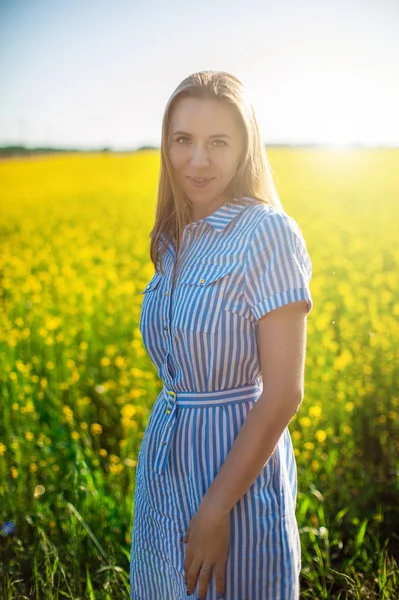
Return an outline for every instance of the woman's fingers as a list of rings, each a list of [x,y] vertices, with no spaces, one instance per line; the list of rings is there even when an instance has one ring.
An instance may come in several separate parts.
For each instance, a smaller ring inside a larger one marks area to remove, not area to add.
[[[200,567],[200,571],[198,579],[198,596],[201,600],[205,600],[209,585],[209,581],[211,577],[213,566],[212,569],[203,570],[202,571]]]
[[[187,593],[190,594],[193,592],[196,586],[198,577],[200,573],[200,569],[203,563],[198,561],[193,560],[191,564],[187,573],[187,577],[185,579],[187,583]]]
[[[186,553],[184,561],[184,578],[187,584],[188,582],[188,577],[189,571],[193,562],[193,557],[189,551],[188,553],[186,549]]]
[[[202,570],[201,568],[205,563],[200,564],[199,562],[193,561],[190,566],[185,579],[187,583],[187,589],[188,593],[192,593],[198,583],[198,595],[200,600],[205,600],[206,595],[209,587],[209,583],[213,569],[215,570],[216,584],[216,590],[219,595],[223,596],[225,592],[225,563],[220,563],[214,566],[210,569]]]
[[[225,592],[225,573],[226,563],[219,562],[219,563],[214,566],[215,571],[216,589],[217,593],[223,596]]]

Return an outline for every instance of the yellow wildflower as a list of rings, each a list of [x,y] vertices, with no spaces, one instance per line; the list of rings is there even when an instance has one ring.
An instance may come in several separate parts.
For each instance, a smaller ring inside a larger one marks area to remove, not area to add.
[[[103,430],[101,425],[97,423],[92,423],[90,427],[90,431],[92,434],[93,435],[101,434]]]
[[[319,443],[323,443],[325,440],[327,436],[327,433],[323,430],[318,430],[317,432],[316,430],[315,436],[317,440]]]

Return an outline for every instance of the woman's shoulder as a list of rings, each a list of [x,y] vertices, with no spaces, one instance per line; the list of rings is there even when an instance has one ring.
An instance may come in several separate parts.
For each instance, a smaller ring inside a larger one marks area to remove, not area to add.
[[[253,221],[254,225],[263,224],[271,224],[274,222],[293,221],[293,219],[281,208],[255,198],[244,197],[239,200],[247,205],[246,216]]]
[[[252,199],[251,207],[246,211],[247,218],[254,237],[258,234],[262,236],[272,236],[287,235],[287,233],[291,233],[297,236],[302,234],[300,227],[296,220],[283,209],[259,200]]]

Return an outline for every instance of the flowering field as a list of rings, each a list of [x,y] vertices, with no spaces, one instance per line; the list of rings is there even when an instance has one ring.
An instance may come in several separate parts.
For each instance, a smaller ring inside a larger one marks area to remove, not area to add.
[[[142,291],[154,271],[149,258],[149,232],[153,224],[159,162],[157,151],[129,155],[75,154],[0,162],[0,522],[0,598],[16,598],[129,598],[129,563],[136,460],[143,431],[161,384],[143,346],[138,326]],[[304,401],[290,428],[298,464],[299,488],[297,514],[303,551],[302,598],[323,599],[356,598],[399,598],[399,583],[399,150],[273,149],[268,152],[283,205],[301,226],[313,264],[312,293],[315,306],[309,316]]]

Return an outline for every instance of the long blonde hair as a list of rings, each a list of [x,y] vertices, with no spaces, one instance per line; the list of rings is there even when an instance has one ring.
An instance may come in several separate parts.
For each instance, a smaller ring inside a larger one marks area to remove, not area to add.
[[[181,236],[186,226],[192,221],[191,204],[186,194],[176,182],[168,156],[168,146],[169,128],[171,112],[177,100],[183,97],[210,98],[226,102],[233,106],[242,123],[245,134],[245,147],[243,158],[229,187],[232,197],[250,197],[283,210],[273,179],[272,171],[262,140],[252,104],[249,99],[245,85],[233,75],[226,72],[214,71],[205,71],[192,74],[180,83],[167,102],[162,123],[161,162],[157,198],[155,223],[151,233],[150,255],[156,269],[159,263],[159,270],[163,275],[162,260],[168,242],[174,243],[177,255],[179,251]]]

